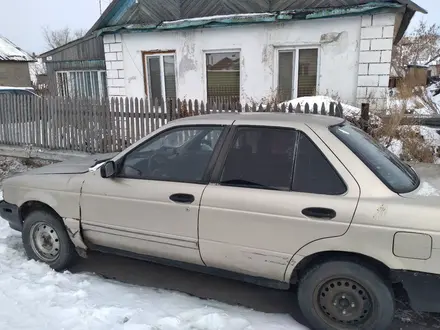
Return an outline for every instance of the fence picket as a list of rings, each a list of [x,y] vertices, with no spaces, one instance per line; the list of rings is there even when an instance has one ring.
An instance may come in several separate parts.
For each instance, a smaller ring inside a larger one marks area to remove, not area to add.
[[[136,129],[135,140],[137,141],[139,140],[141,136],[140,133],[141,121],[139,107],[139,99],[137,98],[135,98],[135,102],[134,102],[136,123]]]
[[[122,149],[120,150],[124,150],[126,145],[126,133],[125,129],[127,124],[127,116],[126,109],[128,98],[126,99],[121,98],[120,111],[120,115],[119,119],[120,123],[121,139],[120,137],[121,144],[120,148]]]
[[[158,129],[160,126],[160,120],[159,115],[160,117],[163,113],[164,115],[164,103],[162,98],[160,99],[156,99],[155,102],[155,129]]]
[[[144,99],[142,98],[139,103],[140,119],[140,130],[141,138],[145,137],[146,136],[145,131],[145,117],[144,119],[145,110]]]
[[[207,102],[196,100],[166,99],[147,100],[143,98],[117,98],[97,100],[81,99],[65,99],[58,97],[35,98],[24,96],[5,95],[0,98],[0,143],[11,145],[28,145],[52,149],[76,150],[90,153],[119,151],[124,149],[158,128],[177,118],[214,113],[261,112],[273,112],[306,113],[343,117],[343,108],[341,103],[332,102],[327,109],[325,103],[318,104],[314,103],[296,104],[289,103],[251,104],[243,104],[224,98],[211,99]]]
[[[130,126],[130,127],[127,131],[127,136],[129,136],[129,145],[133,144],[134,143],[138,140],[135,139],[135,120],[134,115],[135,115],[134,111],[135,111],[133,98],[130,98],[129,105]]]
[[[330,104],[330,106],[329,115],[332,116],[336,115],[335,114],[335,105],[332,101]]]

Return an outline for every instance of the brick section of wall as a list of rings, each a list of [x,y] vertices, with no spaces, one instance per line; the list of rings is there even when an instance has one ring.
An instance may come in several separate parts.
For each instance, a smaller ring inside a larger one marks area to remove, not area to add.
[[[361,17],[361,32],[358,79],[357,96],[357,102],[358,106],[365,102],[370,103],[370,109],[383,109],[386,104],[386,97],[391,66],[391,55],[393,43],[395,24],[395,14],[390,13],[388,14],[367,15]]]
[[[106,66],[108,91],[109,97],[126,97],[125,84],[125,80],[123,60],[123,52],[122,39],[120,34],[115,34],[111,35],[104,35],[104,45]]]

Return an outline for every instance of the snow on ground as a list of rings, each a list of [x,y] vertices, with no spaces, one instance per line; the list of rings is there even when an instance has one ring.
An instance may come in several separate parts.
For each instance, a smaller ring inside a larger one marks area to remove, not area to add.
[[[317,103],[319,111],[321,111],[321,107],[323,103],[327,112],[328,112],[330,108],[330,104],[333,103],[338,104],[338,102],[330,97],[326,96],[313,96],[309,97],[302,97],[287,101],[280,104],[281,107],[284,103],[288,108],[291,103],[294,109],[295,109],[299,103],[303,112],[306,104],[308,102],[311,112],[313,108],[313,104]],[[360,115],[360,109],[356,107],[347,104],[341,103],[343,110],[343,115],[352,117]]]
[[[417,195],[422,196],[440,196],[440,191],[428,182],[422,182],[419,190],[417,193]]]
[[[208,300],[204,300],[173,292],[151,288],[139,287],[108,280],[89,274],[58,273],[41,263],[27,260],[22,245],[20,234],[11,230],[5,221],[0,218],[0,329],[35,330],[39,329],[52,330],[64,329],[69,330],[119,330],[274,330],[295,330],[306,329],[287,315],[267,314]]]

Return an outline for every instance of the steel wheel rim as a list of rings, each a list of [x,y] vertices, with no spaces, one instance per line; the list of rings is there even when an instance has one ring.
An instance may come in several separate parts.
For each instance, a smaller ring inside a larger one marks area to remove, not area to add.
[[[357,329],[369,322],[373,313],[373,302],[371,296],[365,288],[357,282],[348,278],[333,278],[324,282],[315,290],[314,297],[315,308],[326,323],[339,327],[341,327]]]
[[[32,249],[39,259],[46,262],[52,262],[56,260],[59,256],[60,248],[60,244],[58,235],[55,229],[49,225],[42,222],[34,224],[31,228],[30,233],[31,241],[30,239]]]

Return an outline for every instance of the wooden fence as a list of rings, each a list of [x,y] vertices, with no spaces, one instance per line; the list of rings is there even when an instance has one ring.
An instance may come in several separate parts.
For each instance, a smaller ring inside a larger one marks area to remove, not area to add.
[[[324,104],[298,104],[295,108],[292,104],[274,105],[242,105],[238,103],[210,103],[188,100],[168,100],[164,102],[157,101],[151,104],[142,99],[134,98],[120,98],[108,100],[66,99],[55,97],[44,98],[23,96],[3,95],[0,98],[0,144],[15,146],[29,146],[55,150],[71,150],[92,153],[102,153],[120,151],[170,121],[183,117],[208,114],[230,112],[276,112],[307,113],[342,117],[343,111],[341,104],[331,103],[327,110]]]

